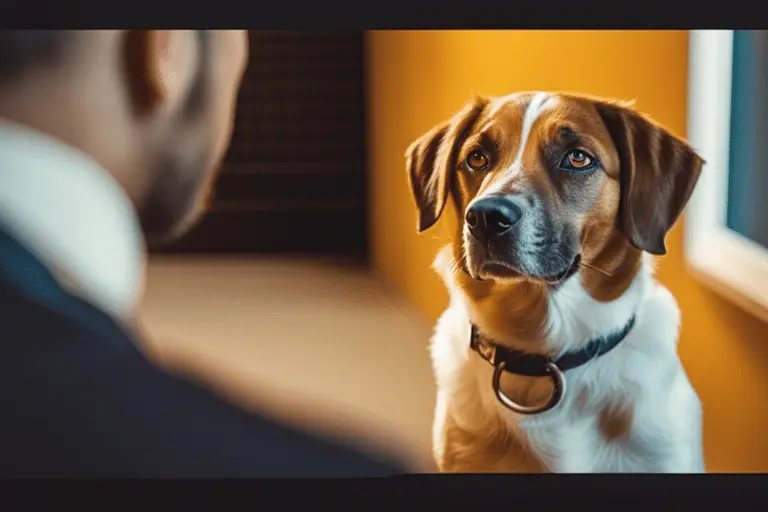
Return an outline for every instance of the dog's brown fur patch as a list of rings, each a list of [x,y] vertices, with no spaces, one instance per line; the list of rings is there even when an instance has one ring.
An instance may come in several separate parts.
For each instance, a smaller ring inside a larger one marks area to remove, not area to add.
[[[598,423],[600,431],[605,440],[609,442],[614,442],[626,439],[631,429],[634,416],[634,408],[628,405],[615,405],[610,407],[604,407],[599,414]]]
[[[481,431],[471,431],[458,427],[451,417],[447,417],[444,425],[443,438],[451,441],[445,445],[443,454],[436,460],[439,472],[454,473],[490,473],[505,472],[528,473],[543,473],[548,471],[537,458],[502,424],[502,420],[498,418]]]

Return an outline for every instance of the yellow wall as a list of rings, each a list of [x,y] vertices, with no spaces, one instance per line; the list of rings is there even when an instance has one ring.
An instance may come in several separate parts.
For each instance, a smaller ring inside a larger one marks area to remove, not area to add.
[[[415,232],[416,214],[408,189],[403,154],[408,144],[436,123],[449,117],[469,100],[473,92],[497,96],[518,90],[567,90],[623,99],[637,99],[637,107],[679,134],[685,135],[687,62],[687,31],[390,31],[369,33],[369,145],[371,153],[372,251],[375,269],[433,322],[445,306],[447,295],[429,265],[449,232],[445,221],[419,237]],[[662,259],[658,277],[676,296],[684,314],[680,351],[687,370],[705,405],[705,450],[710,471],[768,471],[768,327],[705,289],[683,269],[681,225],[668,236],[670,255]]]

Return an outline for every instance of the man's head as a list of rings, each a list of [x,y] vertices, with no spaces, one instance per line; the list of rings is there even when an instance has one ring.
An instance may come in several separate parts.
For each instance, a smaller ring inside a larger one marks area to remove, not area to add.
[[[410,180],[420,215],[419,230],[423,231],[436,222],[451,194],[463,221],[456,243],[460,244],[461,264],[472,277],[503,282],[522,278],[556,285],[577,271],[582,258],[593,261],[617,235],[638,249],[654,254],[665,254],[664,237],[680,214],[692,192],[703,162],[688,145],[628,106],[603,100],[562,94],[522,93],[495,99],[477,98],[451,119],[439,125],[411,145],[406,154]]]
[[[98,162],[117,179],[137,208],[144,231],[149,239],[161,241],[182,234],[200,213],[230,141],[237,93],[247,60],[248,47],[246,31],[0,31],[0,117],[40,130],[81,150]]]

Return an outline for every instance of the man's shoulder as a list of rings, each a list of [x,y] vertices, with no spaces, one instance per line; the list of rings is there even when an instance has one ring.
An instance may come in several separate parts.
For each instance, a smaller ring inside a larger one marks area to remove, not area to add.
[[[91,312],[90,324],[68,314],[72,305],[60,303],[57,309],[39,303],[0,284],[0,405],[13,421],[0,423],[0,443],[6,476],[39,475],[110,476],[343,476],[391,474],[391,467],[346,448],[279,425],[266,418],[241,410],[193,383],[160,370],[148,360],[119,329],[102,329],[98,311]]]

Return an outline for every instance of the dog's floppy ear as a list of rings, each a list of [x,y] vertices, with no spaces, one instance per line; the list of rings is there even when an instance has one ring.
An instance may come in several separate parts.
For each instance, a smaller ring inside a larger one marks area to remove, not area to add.
[[[698,180],[704,161],[688,144],[645,116],[623,104],[599,101],[595,101],[595,105],[612,138],[618,153],[620,168],[621,194],[618,227],[624,231],[635,247],[656,255],[666,255],[665,236],[677,220],[688,201]]]
[[[418,231],[422,232],[435,225],[446,205],[451,184],[450,180],[457,163],[457,155],[460,145],[484,108],[487,100],[477,97],[452,118],[436,126],[411,144],[405,154],[409,180],[414,198],[419,212]]]

